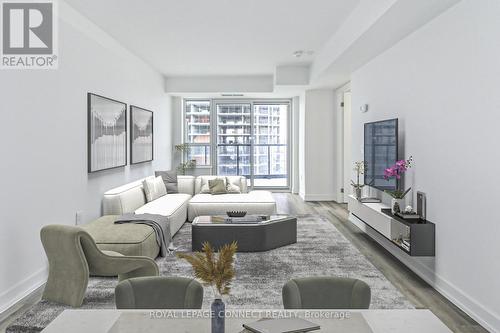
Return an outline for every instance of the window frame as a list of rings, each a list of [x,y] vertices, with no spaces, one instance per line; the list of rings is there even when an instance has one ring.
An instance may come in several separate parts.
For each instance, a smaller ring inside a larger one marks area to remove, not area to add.
[[[216,104],[245,103],[250,104],[251,112],[251,128],[254,128],[254,105],[288,104],[287,135],[287,161],[286,165],[287,171],[287,185],[275,187],[261,187],[257,186],[256,188],[277,191],[288,191],[291,189],[292,171],[292,132],[293,102],[291,98],[183,98],[182,101],[182,138],[183,142],[191,146],[209,146],[210,154],[209,164],[196,166],[197,169],[212,169],[212,172],[217,171],[217,123]],[[198,101],[209,102],[210,132],[210,143],[187,143],[187,133],[186,108],[187,102],[194,102]],[[251,173],[252,179],[250,188],[254,189],[253,178],[253,167]],[[184,162],[187,155],[187,151],[182,157]],[[251,148],[255,147],[252,142]],[[253,153],[251,157],[253,160]]]
[[[182,143],[189,147],[209,147],[209,157],[206,164],[197,164],[196,168],[211,168],[213,164],[213,153],[212,149],[213,139],[212,127],[213,129],[212,104],[212,100],[207,98],[184,98],[182,105]],[[188,142],[188,123],[186,119],[187,110],[187,106],[188,102],[208,102],[209,116],[209,143],[194,143]],[[184,163],[187,159],[188,152],[184,151],[182,155],[182,160]]]

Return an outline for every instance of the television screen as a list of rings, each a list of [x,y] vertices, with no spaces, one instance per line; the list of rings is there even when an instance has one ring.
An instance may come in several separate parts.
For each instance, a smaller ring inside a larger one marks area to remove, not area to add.
[[[364,128],[364,160],[366,164],[364,179],[365,184],[381,190],[397,190],[397,181],[394,179],[388,180],[384,179],[384,170],[397,162],[398,154],[398,119],[392,119],[383,121],[369,123],[365,123]]]

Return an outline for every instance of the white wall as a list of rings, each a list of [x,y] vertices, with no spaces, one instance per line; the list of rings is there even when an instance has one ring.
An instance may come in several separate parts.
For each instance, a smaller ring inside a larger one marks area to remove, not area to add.
[[[335,104],[336,98],[333,90],[329,89],[318,89],[316,90],[306,90],[300,109],[299,139],[300,189],[299,191],[302,198],[307,201],[317,201],[337,200],[337,195],[338,187],[335,167],[335,161],[337,156],[336,135],[337,110]]]
[[[163,80],[160,75],[62,2],[60,6],[59,45],[59,70],[5,70],[0,73],[0,108],[2,128],[0,132],[0,173],[1,181],[0,202],[2,214],[0,225],[0,312],[46,280],[46,259],[39,237],[39,230],[43,225],[53,223],[74,224],[76,211],[83,211],[83,223],[100,216],[102,193],[111,188],[151,174],[154,169],[166,169],[170,167],[171,148],[169,99],[164,92]],[[137,105],[154,111],[155,162],[148,163],[91,174],[87,174],[87,92],[93,92],[131,104]]]
[[[498,169],[500,162],[499,147],[500,95],[498,91],[500,84],[500,3],[496,0],[464,0],[357,71],[352,76],[353,108],[352,119],[353,127],[352,160],[362,160],[363,122],[399,117],[406,157],[412,154],[416,164],[406,182],[415,190],[426,191],[428,199],[428,219],[436,223],[436,259],[411,259],[407,260],[425,279],[491,331],[500,331],[500,240],[500,225],[496,207],[498,199],[496,187],[500,180]],[[369,112],[361,113],[358,108],[367,102],[370,106]]]

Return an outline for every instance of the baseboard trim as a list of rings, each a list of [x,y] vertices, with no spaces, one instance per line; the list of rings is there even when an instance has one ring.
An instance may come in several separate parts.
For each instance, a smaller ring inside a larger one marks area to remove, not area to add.
[[[48,271],[47,267],[43,267],[25,279],[20,281],[13,286],[9,289],[0,295],[0,321],[2,321],[12,313],[8,311],[18,303],[45,284],[48,275]]]
[[[300,195],[304,201],[335,201],[337,198],[338,197],[334,194],[302,194]]]
[[[411,270],[415,273],[451,302],[462,310],[486,329],[491,332],[499,333],[500,323],[500,317],[488,309],[483,306],[472,297],[467,294],[459,288],[430,269],[415,258],[410,257],[406,254],[398,250],[386,239],[368,227],[356,217],[350,214],[349,220],[357,227],[375,240],[383,247],[393,255]]]

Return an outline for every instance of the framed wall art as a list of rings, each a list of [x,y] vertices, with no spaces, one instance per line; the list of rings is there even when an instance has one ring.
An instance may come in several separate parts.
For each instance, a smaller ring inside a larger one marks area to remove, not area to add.
[[[127,164],[127,104],[105,97],[91,93],[87,93],[88,117],[88,172],[90,173],[115,168],[122,167]]]
[[[133,105],[130,105],[130,115],[131,119],[130,126],[131,139],[130,152],[131,164],[141,163],[151,161],[153,160],[154,143],[153,132],[153,112]]]

